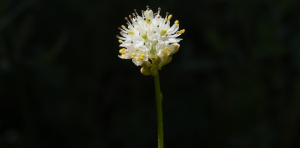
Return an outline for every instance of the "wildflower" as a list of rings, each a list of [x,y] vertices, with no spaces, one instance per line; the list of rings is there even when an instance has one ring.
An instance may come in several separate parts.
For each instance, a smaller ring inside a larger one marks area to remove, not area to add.
[[[170,62],[172,58],[172,55],[178,51],[180,44],[179,46],[178,42],[183,39],[176,38],[186,31],[184,29],[179,31],[179,21],[175,20],[173,26],[170,25],[173,15],[167,12],[165,17],[161,17],[161,8],[158,8],[158,12],[153,14],[153,12],[147,5],[147,10],[143,11],[141,17],[136,11],[136,9],[133,10],[136,12],[131,14],[133,15],[129,15],[129,18],[125,17],[125,20],[127,20],[127,28],[123,25],[119,28],[121,32],[121,36],[116,35],[120,43],[120,47],[124,47],[118,52],[120,53],[119,57],[123,59],[131,59],[136,66],[143,66],[146,61],[149,68],[149,58],[152,62],[152,66],[154,65],[158,66],[159,64],[159,69],[164,65]]]

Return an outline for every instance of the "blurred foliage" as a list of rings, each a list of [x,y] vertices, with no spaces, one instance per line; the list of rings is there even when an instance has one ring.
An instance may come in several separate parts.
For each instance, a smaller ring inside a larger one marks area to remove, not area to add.
[[[52,147],[77,148],[152,148],[157,147],[156,115],[153,78],[141,75],[138,68],[129,60],[122,60],[117,57],[119,44],[114,36],[119,33],[117,27],[126,23],[124,17],[132,13],[133,9],[144,10],[147,4],[155,11],[161,6],[163,14],[169,10],[175,20],[180,20],[180,28],[186,29],[186,33],[182,35],[181,49],[174,57],[172,62],[163,68],[160,73],[162,90],[164,98],[163,102],[165,137],[165,146],[175,148],[198,147],[217,148],[221,147],[240,148],[289,148],[300,147],[300,130],[299,126],[300,112],[300,36],[299,1],[285,0],[257,0],[249,1],[227,0],[197,1],[162,1],[154,0],[148,3],[133,0],[125,1],[68,0],[64,1],[54,0],[49,1],[25,0],[0,0],[0,142],[0,148],[48,148]]]

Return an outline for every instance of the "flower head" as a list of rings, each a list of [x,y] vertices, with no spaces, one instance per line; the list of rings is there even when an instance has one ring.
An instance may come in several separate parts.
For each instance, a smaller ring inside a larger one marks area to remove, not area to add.
[[[156,63],[156,66],[160,65],[159,69],[164,65],[170,61],[170,57],[179,50],[179,46],[178,42],[183,39],[176,38],[186,31],[184,29],[179,31],[179,21],[175,20],[173,25],[171,25],[171,19],[173,15],[167,12],[165,17],[161,16],[161,10],[162,9],[158,8],[158,12],[153,14],[153,11],[147,5],[147,10],[143,11],[143,9],[141,17],[134,8],[135,13],[132,13],[132,15],[129,15],[129,18],[125,17],[125,20],[127,20],[127,28],[123,25],[119,28],[121,31],[121,36],[116,35],[120,43],[120,47],[124,47],[120,51],[119,57],[123,59],[132,59],[133,63],[138,66],[143,66],[142,64],[150,59],[152,60],[152,63],[159,58],[160,63]]]

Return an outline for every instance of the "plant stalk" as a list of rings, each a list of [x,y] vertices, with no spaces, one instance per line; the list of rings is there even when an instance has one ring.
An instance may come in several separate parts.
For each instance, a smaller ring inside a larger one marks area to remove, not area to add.
[[[163,130],[163,123],[162,106],[162,94],[160,90],[160,86],[159,75],[158,73],[154,76],[155,86],[156,98],[157,110],[157,114],[158,130],[158,148],[164,148]]]

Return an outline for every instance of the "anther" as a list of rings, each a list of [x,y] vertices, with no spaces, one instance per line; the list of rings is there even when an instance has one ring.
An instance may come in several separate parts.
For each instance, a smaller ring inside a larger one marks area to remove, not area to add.
[[[131,15],[128,16],[131,18]]]
[[[167,32],[165,35],[166,36],[168,36]]]
[[[136,9],[133,10],[136,12]]]
[[[156,14],[158,13],[154,13],[154,16],[158,15]]]
[[[118,37],[120,36],[116,35],[117,38],[120,38]]]
[[[131,56],[132,59],[134,59],[134,56]]]
[[[119,40],[119,43],[122,43],[122,40]]]
[[[141,55],[140,59],[142,60],[143,58]]]
[[[165,47],[166,50],[170,51],[171,49],[169,47]]]
[[[144,44],[145,46],[145,41]]]
[[[145,56],[143,55],[145,54],[141,54],[141,57]]]
[[[159,27],[159,25],[156,26]]]
[[[133,41],[130,42],[133,43]]]
[[[179,25],[179,21],[177,19],[175,22],[176,25]]]
[[[125,17],[125,21],[126,20],[129,18]]]
[[[167,56],[167,53],[166,52],[162,53],[165,55],[163,56]]]
[[[135,53],[132,53],[132,56],[135,56]]]
[[[160,16],[157,17],[160,18]]]
[[[138,47],[136,50],[137,51],[139,51]]]
[[[125,29],[125,26],[124,25],[120,26],[124,29]]]
[[[172,14],[171,13],[168,17],[169,21],[172,17]]]
[[[134,21],[137,22],[137,20]]]
[[[179,31],[177,31],[176,34],[179,34]]]
[[[170,12],[166,12],[166,15],[170,14],[168,13]]]
[[[161,8],[159,6],[158,11],[161,11]]]
[[[138,57],[137,59],[136,57],[136,61],[139,61]]]
[[[122,30],[120,29],[122,28],[118,27],[119,30]]]
[[[143,19],[146,20],[146,18]]]
[[[146,8],[149,8],[149,5],[147,5]]]
[[[131,14],[133,15],[131,16],[136,17],[134,13]]]
[[[126,24],[129,25],[128,21]]]

